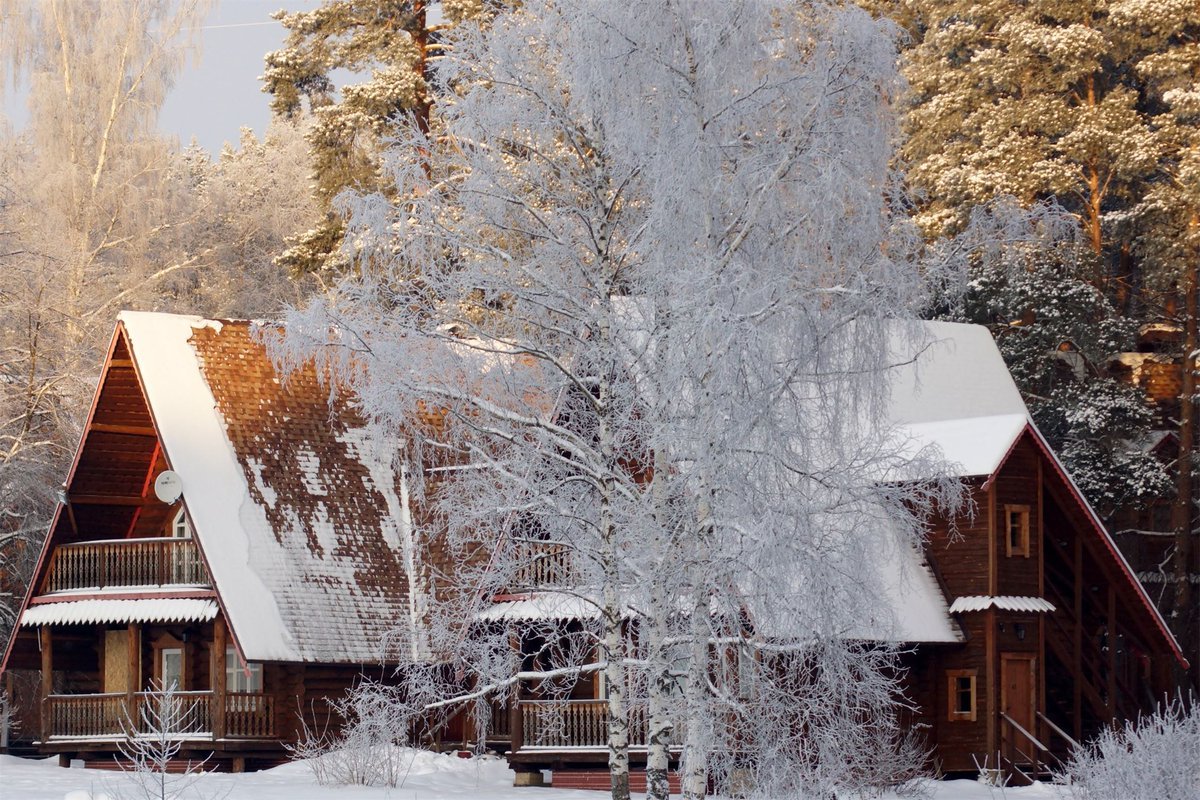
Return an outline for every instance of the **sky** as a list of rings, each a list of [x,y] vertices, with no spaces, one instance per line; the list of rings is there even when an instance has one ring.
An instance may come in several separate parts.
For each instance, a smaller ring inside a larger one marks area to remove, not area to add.
[[[166,101],[160,119],[160,127],[164,132],[178,137],[183,146],[194,138],[213,154],[219,152],[224,142],[238,142],[240,127],[249,126],[259,135],[264,131],[269,121],[269,96],[260,90],[264,55],[283,44],[285,30],[269,16],[281,7],[291,11],[308,10],[318,5],[317,0],[220,0],[204,22],[199,63],[189,59]]]
[[[164,133],[178,137],[180,144],[185,146],[193,139],[215,155],[226,141],[237,143],[243,125],[252,128],[257,135],[263,133],[269,121],[269,96],[260,90],[265,54],[283,44],[285,29],[269,15],[281,8],[291,11],[309,10],[319,5],[319,0],[217,0],[202,27],[201,53],[187,61],[166,101],[160,117],[160,128]],[[4,113],[15,128],[20,129],[27,115],[24,110],[25,93],[19,91],[6,96]]]

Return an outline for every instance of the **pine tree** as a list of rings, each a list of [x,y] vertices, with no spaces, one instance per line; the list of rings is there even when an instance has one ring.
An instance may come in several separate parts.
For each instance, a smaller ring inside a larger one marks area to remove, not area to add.
[[[1120,257],[1122,233],[1119,214],[1136,203],[1139,183],[1155,173],[1160,149],[1139,99],[1140,79],[1125,66],[1160,46],[1165,33],[1149,38],[1132,35],[1112,22],[1109,2],[1058,0],[1025,5],[999,0],[978,3],[965,0],[903,0],[893,9],[915,38],[905,57],[904,73],[911,88],[904,154],[910,162],[909,181],[926,195],[917,218],[928,232],[943,233],[961,229],[972,209],[1006,194],[1026,205],[1053,196],[1077,217],[1094,254]],[[1169,3],[1145,3],[1147,16],[1162,18]],[[1106,276],[1093,275],[1098,286]]]
[[[1176,494],[1171,523],[1176,535],[1172,577],[1176,586],[1168,605],[1173,626],[1194,665],[1200,665],[1200,611],[1192,582],[1200,573],[1200,549],[1197,521],[1195,464],[1197,456],[1196,353],[1200,340],[1200,112],[1200,7],[1187,2],[1167,3],[1150,15],[1143,3],[1130,0],[1115,7],[1113,15],[1128,35],[1162,42],[1159,49],[1148,52],[1133,64],[1134,73],[1145,82],[1152,127],[1161,156],[1157,173],[1149,183],[1137,209],[1140,232],[1135,248],[1154,269],[1148,271],[1164,286],[1175,288],[1184,296],[1183,310],[1174,320],[1183,332],[1180,350],[1175,354],[1182,370],[1179,422],[1180,458],[1177,467]],[[1192,669],[1192,682],[1200,687],[1200,666]]]
[[[344,234],[344,221],[332,202],[343,189],[369,192],[388,188],[378,166],[382,146],[410,121],[426,133],[429,129],[431,104],[431,53],[437,28],[430,28],[431,14],[427,0],[328,0],[314,11],[294,13],[280,11],[274,15],[290,32],[283,48],[267,54],[263,90],[272,95],[271,108],[278,117],[293,119],[308,109],[314,118],[308,134],[315,197],[325,216],[319,224],[290,238],[289,247],[277,260],[293,273],[322,272],[337,275],[349,267],[340,249]],[[440,4],[446,22],[453,23],[482,12],[482,0],[458,0]],[[362,81],[341,87],[340,94],[330,75],[336,70],[348,70]]]
[[[1197,346],[1197,273],[1200,263],[1200,6],[1187,0],[1048,0],[1018,4],[1005,0],[871,0],[873,11],[894,15],[913,37],[903,65],[911,90],[905,155],[911,165],[909,180],[922,196],[916,216],[928,233],[959,231],[974,210],[1006,194],[1027,206],[1052,197],[1074,215],[1092,254],[1091,267],[1056,279],[1088,282],[1103,292],[1122,316],[1176,323],[1183,339],[1175,356],[1183,371],[1179,421],[1181,456],[1177,464],[1173,526],[1177,533],[1174,572],[1178,592],[1170,612],[1183,639],[1200,640],[1190,574],[1196,574],[1195,403],[1194,353]],[[1141,415],[1099,376],[1061,386],[1054,399],[1056,423],[1043,419],[1052,438],[1058,430],[1060,453],[1080,474],[1089,497],[1101,506],[1128,501],[1149,487],[1142,472],[1132,486],[1120,447],[1085,445],[1078,424],[1117,426],[1106,438],[1138,436]],[[1006,307],[1004,313],[1016,319],[1030,311],[1040,323],[1057,308],[1053,296],[1027,297],[1028,308]],[[1009,342],[1006,354],[1018,373],[1045,362],[1044,351],[1014,353]],[[987,277],[979,288],[1003,289],[1013,301],[1009,274]],[[1047,413],[1045,398],[1023,383],[1030,406]],[[1181,309],[1165,300],[1182,295]],[[1019,282],[1035,284],[1042,278],[1027,276]]]
[[[1020,246],[1009,243],[1005,268],[983,260],[973,265],[971,279],[960,310],[952,317],[989,327],[1037,425],[1062,459],[1078,486],[1104,516],[1123,506],[1145,502],[1170,493],[1171,483],[1161,463],[1155,457],[1129,446],[1128,432],[1147,430],[1153,417],[1142,392],[1103,373],[1102,369],[1110,354],[1130,349],[1137,325],[1120,314],[1098,289],[1077,277],[1076,261],[1087,256],[1076,244],[1039,242]]]

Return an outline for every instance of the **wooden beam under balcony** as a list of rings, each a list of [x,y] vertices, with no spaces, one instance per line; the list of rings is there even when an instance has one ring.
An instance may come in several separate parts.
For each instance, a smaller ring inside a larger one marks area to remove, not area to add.
[[[70,495],[69,500],[71,505],[107,505],[140,506],[146,502],[145,497],[139,496],[99,495]]]
[[[102,423],[97,423],[93,422],[89,429],[96,432],[138,436],[156,437],[158,433],[151,427],[144,426]]]

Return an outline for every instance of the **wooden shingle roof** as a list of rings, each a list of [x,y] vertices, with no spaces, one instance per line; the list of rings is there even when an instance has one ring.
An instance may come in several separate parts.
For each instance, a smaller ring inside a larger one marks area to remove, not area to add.
[[[183,499],[231,628],[245,657],[252,660],[359,663],[379,660],[385,634],[400,626],[419,630],[422,616],[421,579],[415,576],[415,534],[398,461],[400,442],[371,429],[356,407],[353,397],[333,391],[311,364],[284,376],[276,370],[251,324],[160,314],[124,312],[119,318],[168,463],[183,479]],[[411,655],[421,657],[420,636],[414,634]]]

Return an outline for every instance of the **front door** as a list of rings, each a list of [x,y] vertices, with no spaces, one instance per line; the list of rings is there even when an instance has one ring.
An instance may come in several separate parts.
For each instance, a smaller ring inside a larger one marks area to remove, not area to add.
[[[1000,721],[1002,748],[1005,757],[1012,763],[1020,765],[1031,765],[1035,763],[1038,755],[1037,744],[1030,738],[1036,736],[1036,655],[1024,653],[1003,653],[1001,657],[1001,709],[1005,715]]]

